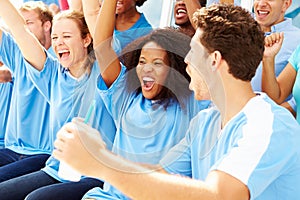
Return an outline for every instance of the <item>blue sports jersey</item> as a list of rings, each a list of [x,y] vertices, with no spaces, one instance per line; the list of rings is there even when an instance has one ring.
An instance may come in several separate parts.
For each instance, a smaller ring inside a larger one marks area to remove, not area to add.
[[[50,103],[51,112],[50,113],[51,131],[54,136],[53,140],[55,140],[56,132],[66,123],[71,121],[75,116],[84,117],[88,110],[89,106],[94,98],[96,101],[96,105],[94,117],[90,122],[93,127],[98,129],[107,145],[110,148],[114,139],[115,133],[115,125],[110,115],[107,111],[99,95],[95,91],[97,78],[99,74],[99,68],[96,61],[93,64],[91,74],[84,73],[80,78],[76,78],[71,75],[68,70],[62,67],[58,61],[58,60],[48,55],[43,70],[39,71],[33,68],[28,62],[26,66],[30,77],[38,89]],[[60,181],[65,181],[58,176],[59,161],[51,156],[46,163],[46,166],[43,170],[51,176]]]
[[[114,30],[113,40],[114,48],[115,52],[119,55],[124,47],[128,45],[131,42],[138,38],[148,34],[149,33],[153,30],[151,25],[149,23],[145,17],[143,13],[141,13],[139,20],[131,27],[127,30],[123,31]]]
[[[275,73],[276,77],[278,76],[288,63],[288,60],[293,52],[296,48],[299,43],[300,45],[300,29],[292,25],[292,20],[288,18],[284,18],[286,19],[282,22],[272,26],[271,28],[271,32],[266,32],[265,35],[270,35],[271,33],[278,32],[283,32],[284,34],[284,40],[282,44],[282,46],[275,58]],[[261,83],[262,75],[262,64],[261,62],[257,69],[255,75],[251,81],[252,87],[254,91],[261,91],[261,87],[262,81]],[[291,98],[291,96],[289,96],[287,100]]]
[[[5,136],[5,147],[18,153],[30,155],[37,154],[51,153],[53,149],[53,138],[49,131],[49,105],[45,99],[36,88],[28,76],[25,65],[25,61],[19,48],[13,38],[8,33],[4,32],[2,34],[2,41],[0,49],[0,60],[11,70],[14,81],[11,100],[11,103]]]
[[[99,77],[98,87],[105,104],[112,116],[117,127],[116,135],[112,151],[121,156],[132,161],[144,163],[157,164],[162,157],[172,147],[176,144],[183,138],[190,121],[201,109],[205,109],[210,105],[210,101],[196,101],[192,93],[185,99],[187,108],[183,109],[177,102],[170,105],[165,109],[163,105],[145,98],[142,93],[130,92],[126,91],[126,68],[122,65],[122,70],[119,76],[108,90],[103,80]],[[106,182],[105,181],[103,190],[96,188],[87,193],[83,198],[108,199],[127,199],[126,196]]]
[[[266,94],[262,93],[250,100],[239,113],[237,113],[221,130],[221,119],[220,114],[215,107],[202,111],[193,119],[186,135],[184,139],[177,145],[161,160],[160,164],[170,173],[179,174],[204,181],[210,171],[215,170],[222,171],[236,178],[245,184],[248,188],[250,192],[251,200],[257,199],[266,200],[298,199],[300,195],[300,186],[298,183],[300,179],[300,150],[299,146],[300,138],[300,126],[288,111],[275,103]]]
[[[12,91],[13,83],[11,82],[7,82],[9,83],[0,83],[0,122],[0,147],[4,147],[4,139],[8,117],[10,105]]]

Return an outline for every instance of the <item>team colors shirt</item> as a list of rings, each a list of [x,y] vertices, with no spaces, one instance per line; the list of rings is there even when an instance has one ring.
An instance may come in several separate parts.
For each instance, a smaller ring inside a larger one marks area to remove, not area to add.
[[[5,135],[5,147],[18,153],[31,155],[36,154],[50,154],[53,149],[53,135],[50,134],[49,129],[49,105],[44,97],[40,93],[34,85],[28,76],[25,65],[25,61],[19,48],[12,37],[7,33],[3,31],[2,38],[2,42],[0,48],[0,59],[11,71],[14,78],[14,82],[12,91],[11,102],[7,124],[7,127]]]
[[[129,44],[129,43],[138,38],[148,34],[149,33],[153,30],[151,25],[149,23],[145,17],[143,13],[141,13],[139,20],[131,27],[127,30],[124,31],[114,30],[113,41],[113,45],[114,49],[118,55],[120,54],[123,48]]]
[[[189,97],[186,97],[185,101],[186,108],[182,109],[178,103],[173,103],[165,109],[163,105],[145,98],[141,93],[131,93],[126,90],[126,68],[122,65],[122,71],[111,87],[107,89],[103,80],[99,77],[98,87],[105,104],[112,116],[117,127],[116,135],[112,151],[121,156],[132,161],[144,163],[157,164],[162,157],[167,153],[169,149],[179,142],[183,138],[191,120],[199,111],[206,108],[210,105],[210,101],[196,101],[192,93]],[[105,181],[103,190],[96,188],[87,193],[84,198],[107,199],[117,198],[118,199],[126,199],[128,198]]]
[[[184,139],[170,151],[160,163],[168,172],[183,175],[204,181],[210,171],[215,170],[222,171],[236,178],[245,184],[249,188],[251,200],[263,200],[270,199],[274,200],[291,199],[298,199],[300,195],[300,187],[299,183],[300,177],[300,150],[299,146],[300,140],[300,129],[299,125],[290,113],[285,109],[275,103],[263,93],[261,93],[249,101],[242,110],[227,123],[222,130],[220,114],[215,107],[202,111],[192,120],[190,127]]]
[[[99,68],[96,61],[93,64],[90,74],[86,73],[79,78],[76,78],[71,75],[68,70],[62,67],[57,59],[54,59],[48,55],[43,70],[39,71],[33,68],[28,62],[26,66],[32,80],[38,89],[50,103],[51,112],[50,113],[50,119],[51,131],[55,139],[56,134],[63,125],[72,120],[72,118],[79,116],[84,118],[93,99],[96,99],[96,104],[95,113],[90,123],[95,128],[99,130],[104,140],[107,144],[108,148],[111,147],[115,134],[115,125],[110,115],[107,111],[99,95],[95,91],[97,78],[99,74]],[[59,161],[51,156],[46,163],[46,166],[43,170],[53,177],[60,181],[65,181],[58,176]]]
[[[265,35],[270,35],[271,33],[278,32],[283,32],[284,34],[284,40],[282,44],[282,46],[275,58],[275,73],[276,77],[280,74],[287,64],[290,57],[295,50],[298,44],[300,44],[300,29],[296,27],[292,24],[292,20],[288,18],[285,18],[285,20],[271,27],[271,32],[266,32]],[[256,91],[261,91],[262,80],[262,64],[261,62],[256,71],[256,73],[251,82],[253,90]],[[290,96],[288,99],[292,98]]]
[[[2,146],[3,148],[4,144],[4,139],[8,117],[10,105],[12,91],[13,83],[11,82],[7,82],[9,83],[0,83],[0,122],[0,147]]]

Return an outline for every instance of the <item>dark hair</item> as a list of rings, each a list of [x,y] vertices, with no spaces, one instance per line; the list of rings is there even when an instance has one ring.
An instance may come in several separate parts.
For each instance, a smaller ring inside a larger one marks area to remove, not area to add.
[[[203,46],[211,53],[216,50],[222,54],[223,59],[225,59],[229,66],[229,72],[236,78],[245,81],[250,81],[254,75],[259,64],[262,59],[264,50],[264,34],[259,25],[254,19],[249,12],[241,7],[227,4],[216,4],[206,8],[202,8],[194,13],[193,20],[194,24],[203,31],[200,41]]]
[[[127,86],[128,92],[132,92],[136,91],[137,93],[141,93],[141,86],[135,69],[138,64],[141,51],[144,45],[150,42],[154,42],[164,49],[166,50],[169,63],[170,71],[168,75],[167,79],[163,87],[163,90],[159,96],[160,102],[164,104],[166,109],[171,102],[179,102],[182,108],[186,107],[185,106],[185,100],[191,93],[188,87],[190,78],[186,72],[186,63],[183,61],[190,48],[189,44],[191,39],[190,37],[172,28],[165,28],[161,29],[156,29],[147,35],[140,38],[134,41],[125,47],[122,52],[120,58],[121,62],[126,66],[127,70],[127,79]]]
[[[136,6],[140,7],[141,6],[145,3],[144,2],[148,1],[146,0],[136,0]]]

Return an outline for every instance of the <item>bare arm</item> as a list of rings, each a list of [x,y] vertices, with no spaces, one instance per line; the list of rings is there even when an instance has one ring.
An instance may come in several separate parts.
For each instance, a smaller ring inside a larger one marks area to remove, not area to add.
[[[84,13],[84,16],[88,26],[91,34],[92,34],[92,37],[94,37],[95,27],[98,14],[99,14],[102,0],[70,0],[70,9],[82,12]]]
[[[100,11],[101,3],[99,0],[82,0],[83,8],[84,15],[90,31],[91,34],[92,32],[92,36],[93,38],[95,33],[95,29],[97,18],[97,17]]]
[[[133,199],[163,199],[167,200],[184,199],[197,199],[216,200],[220,199],[225,200],[249,200],[249,189],[241,182],[230,175],[220,171],[214,171],[210,172],[205,182],[203,181],[162,173],[162,170],[153,166],[149,168],[126,160],[110,152],[106,149],[98,131],[76,119],[66,125],[58,132],[53,155],[57,158],[66,162],[84,175],[97,178],[104,179],[127,195]],[[77,159],[74,160],[74,155]]]
[[[292,90],[295,80],[296,76],[296,72],[289,62],[280,74],[276,80],[275,73],[275,57],[281,47],[283,40],[283,33],[275,33],[265,38],[265,50],[263,59],[262,64],[263,64],[262,73],[262,91],[266,92],[274,101],[280,104],[291,94]]]
[[[193,23],[193,15],[195,11],[201,8],[201,4],[200,4],[199,0],[184,0],[184,1],[186,5],[187,10],[189,18],[189,19],[191,23],[194,28],[195,30],[196,28],[196,27]]]
[[[282,106],[289,110],[294,117],[296,118],[297,114],[296,112],[289,103],[290,102],[284,102],[280,105]]]
[[[115,24],[115,12],[116,8],[117,0],[111,0],[107,1],[103,1],[96,23],[94,35],[94,47],[97,59],[99,64],[102,77],[108,87],[114,82],[120,73],[121,69],[120,63],[114,50],[112,46],[112,40]]]
[[[71,10],[80,11],[78,12],[83,12],[82,3],[82,1],[80,0],[68,0],[69,8]]]
[[[26,28],[26,24],[22,16],[9,0],[1,0],[0,3],[1,10],[0,13],[1,18],[3,19],[11,32],[17,43],[25,59],[34,67],[39,70],[43,69],[46,58],[46,55],[42,46],[34,35],[30,32],[28,28]],[[1,39],[2,37],[2,30],[1,32]]]

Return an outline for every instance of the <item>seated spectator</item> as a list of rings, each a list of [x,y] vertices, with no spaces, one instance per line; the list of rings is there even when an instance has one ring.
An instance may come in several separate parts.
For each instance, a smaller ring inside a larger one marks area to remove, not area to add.
[[[275,103],[265,93],[255,93],[252,89],[250,82],[263,55],[264,49],[264,34],[249,12],[237,6],[220,4],[204,8],[194,14],[197,30],[191,41],[191,50],[186,58],[187,65],[187,71],[191,78],[190,88],[194,90],[197,98],[206,93],[202,83],[203,79],[215,106],[199,112],[197,116],[192,120],[184,139],[169,152],[160,162],[160,166],[145,167],[129,161],[107,150],[99,135],[94,129],[77,119],[66,125],[59,132],[55,144],[54,157],[66,162],[83,174],[103,179],[121,191],[132,199],[204,199],[208,200],[223,199],[227,200],[274,199],[298,199],[300,192],[300,168],[299,149],[300,135],[300,126],[287,110]],[[74,155],[79,155],[78,159],[74,161]],[[162,173],[167,171],[172,174]]]

